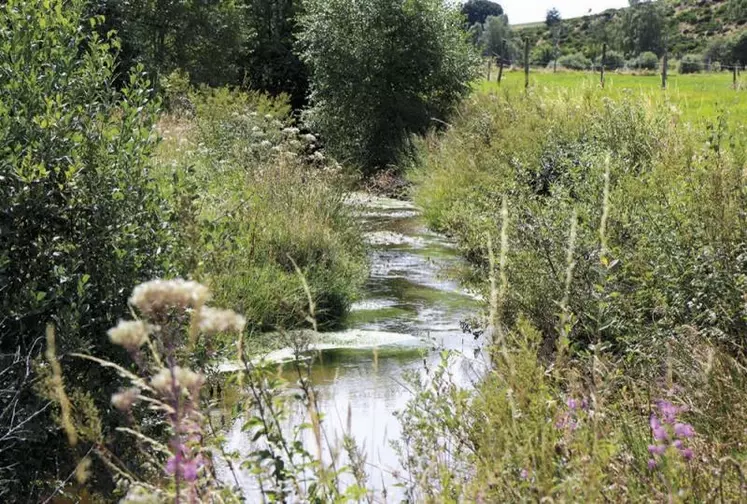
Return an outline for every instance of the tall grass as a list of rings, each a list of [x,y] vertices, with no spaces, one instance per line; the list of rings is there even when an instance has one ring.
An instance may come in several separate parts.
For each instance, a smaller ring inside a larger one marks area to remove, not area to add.
[[[415,196],[432,226],[454,236],[476,269],[469,281],[491,301],[491,324],[502,324],[502,347],[490,352],[490,369],[473,391],[462,389],[449,378],[448,363],[425,379],[413,379],[416,397],[402,414],[408,487],[417,500],[440,502],[476,501],[484,502],[552,500],[569,501],[736,501],[745,499],[745,363],[747,268],[747,177],[743,126],[731,126],[720,116],[703,129],[680,121],[664,103],[628,96],[614,100],[595,90],[515,92],[509,88],[498,92],[480,92],[467,101],[449,131],[421,142],[421,160],[410,176],[416,183]],[[509,235],[497,262],[492,244],[499,228]],[[439,412],[439,420],[426,423],[422,412]]]
[[[344,180],[339,167],[326,159],[313,135],[301,133],[291,125],[290,108],[285,99],[271,99],[259,94],[244,94],[223,89],[192,92],[191,97],[195,112],[193,118],[169,116],[160,125],[165,138],[158,159],[158,171],[172,198],[182,201],[183,230],[192,244],[183,257],[193,275],[210,284],[220,302],[245,314],[253,330],[269,330],[304,325],[306,297],[298,281],[293,263],[297,263],[308,280],[317,308],[317,316],[322,327],[333,325],[343,315],[366,276],[365,252],[358,228],[343,201]]]

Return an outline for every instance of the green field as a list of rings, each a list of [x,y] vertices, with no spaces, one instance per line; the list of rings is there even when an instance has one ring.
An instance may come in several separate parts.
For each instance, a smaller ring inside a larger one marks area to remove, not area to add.
[[[737,91],[733,87],[733,76],[727,72],[718,73],[683,75],[670,75],[667,90],[661,90],[661,75],[640,75],[607,73],[605,90],[600,90],[598,73],[565,71],[554,73],[543,71],[530,72],[530,86],[534,88],[543,88],[547,91],[557,90],[586,89],[593,92],[604,93],[613,98],[618,98],[630,91],[647,96],[652,100],[669,100],[682,115],[683,119],[694,122],[713,119],[723,113],[727,113],[730,123],[744,123],[747,112],[747,80],[741,75]],[[522,71],[510,71],[504,74],[501,87],[510,91],[524,89],[524,75]],[[490,81],[484,80],[478,84],[478,89],[482,91],[498,90],[499,86],[495,80]],[[493,80],[498,75],[494,71]]]

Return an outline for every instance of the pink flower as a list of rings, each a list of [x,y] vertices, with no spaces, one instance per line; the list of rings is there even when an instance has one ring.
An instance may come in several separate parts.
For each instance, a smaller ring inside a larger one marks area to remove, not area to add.
[[[664,422],[668,424],[674,424],[676,419],[676,415],[682,410],[670,402],[661,400],[657,404],[660,413]]]
[[[672,446],[678,449],[682,449],[683,445],[682,441],[678,439],[679,440],[675,440],[672,444]]]
[[[528,478],[529,473],[528,473],[527,469],[522,469],[520,473],[520,478],[523,480],[527,480]]]
[[[688,461],[692,459],[694,455],[692,450],[690,448],[686,448],[681,450],[680,451],[680,452],[684,459]]]
[[[652,469],[656,468],[657,464],[656,460],[653,459],[649,459],[648,462],[648,469],[650,470],[654,470]]]
[[[665,445],[649,445],[648,447],[648,451],[653,455],[662,455],[666,452],[667,446]]]
[[[681,423],[676,423],[674,427],[674,431],[676,436],[682,438],[689,438],[695,435],[695,431],[693,427],[689,424]]]
[[[576,410],[578,406],[578,402],[574,399],[573,398],[569,398],[566,403],[569,409],[574,410]]]

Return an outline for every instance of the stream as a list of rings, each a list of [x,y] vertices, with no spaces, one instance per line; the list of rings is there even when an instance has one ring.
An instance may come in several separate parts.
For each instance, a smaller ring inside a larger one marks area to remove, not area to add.
[[[394,475],[400,468],[399,459],[390,442],[399,438],[400,427],[393,413],[404,408],[411,395],[403,384],[403,375],[408,369],[423,372],[424,364],[438,365],[440,348],[459,350],[465,355],[453,364],[458,379],[467,386],[479,373],[470,366],[479,351],[480,342],[461,330],[460,323],[479,312],[480,302],[459,286],[457,271],[466,266],[452,242],[426,228],[417,208],[408,202],[354,193],[348,200],[355,207],[370,247],[370,276],[361,299],[353,305],[341,332],[323,335],[328,343],[320,345],[312,370],[312,379],[324,418],[323,428],[334,445],[348,429],[367,456],[369,477],[368,485],[375,491],[374,502],[399,502],[404,495]],[[243,421],[239,418],[227,432],[228,448],[246,455],[252,448],[248,435],[240,429]],[[240,474],[240,484],[250,503],[259,490],[249,474]],[[316,452],[311,431],[304,435],[311,453]],[[289,422],[303,422],[308,414],[299,410],[297,418],[291,418]]]

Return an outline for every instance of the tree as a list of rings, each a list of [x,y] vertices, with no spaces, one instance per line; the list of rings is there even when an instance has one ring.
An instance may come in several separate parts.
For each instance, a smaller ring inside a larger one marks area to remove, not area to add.
[[[735,39],[732,51],[732,63],[739,64],[743,65],[747,63],[747,30],[745,30]]]
[[[545,22],[547,27],[551,29],[560,24],[562,20],[559,10],[557,8],[553,8],[548,10],[546,16],[546,20]]]
[[[300,40],[304,47],[304,58],[310,70],[310,108],[304,117],[310,127],[321,134],[330,152],[339,159],[354,163],[369,172],[396,162],[408,150],[412,133],[422,133],[446,118],[456,104],[469,90],[469,83],[476,74],[476,54],[463,29],[463,20],[459,12],[441,0],[372,0],[364,2],[351,2],[347,0],[311,0],[306,3],[307,13],[303,16]]]
[[[731,65],[733,61],[735,40],[725,37],[711,39],[703,55],[704,59],[708,62],[713,63],[718,62],[724,65]]]
[[[747,23],[747,0],[729,0],[727,6],[727,10],[729,17],[731,21],[738,24],[742,24]]]
[[[622,19],[623,49],[627,54],[634,55],[649,51],[661,56],[664,51],[664,38],[666,26],[666,19],[662,8],[659,2],[653,2],[649,0],[630,0],[630,7],[623,11]]]
[[[247,7],[247,26],[250,33],[248,39],[248,55],[246,59],[245,70],[249,85],[254,89],[265,91],[273,95],[284,93],[289,95],[294,108],[301,108],[305,103],[308,87],[307,69],[296,50],[298,26],[297,20],[300,10],[300,0],[245,0]]]
[[[482,24],[486,22],[488,17],[495,16],[501,16],[504,12],[502,7],[497,3],[487,0],[468,0],[462,7],[461,11],[467,18],[467,22],[468,26],[472,26],[476,24]]]
[[[126,296],[138,281],[164,275],[172,235],[165,203],[148,177],[149,155],[157,145],[154,127],[158,108],[141,70],[130,75],[120,93],[113,84],[116,68],[115,52],[120,43],[114,39],[103,39],[89,29],[103,20],[84,16],[84,0],[8,0],[0,6],[0,29],[4,37],[0,58],[0,336],[0,500],[7,502],[36,501],[47,485],[62,481],[77,464],[53,419],[56,415],[54,401],[43,400],[37,393],[43,390],[48,366],[31,364],[44,352],[44,336],[47,323],[55,326],[57,352],[62,362],[68,394],[83,394],[82,390],[100,390],[98,407],[108,408],[108,393],[117,384],[113,376],[68,355],[72,352],[87,350],[118,360],[106,343],[105,331],[127,312]],[[91,420],[90,432],[101,428],[101,423]],[[83,410],[75,413],[87,419]]]
[[[482,26],[482,28],[479,39],[479,44],[483,51],[483,54],[487,56],[498,57],[502,56],[503,46],[503,42],[508,43],[511,37],[511,32],[507,16],[503,15],[501,16],[490,16]],[[505,57],[509,57],[509,55],[503,55]]]

